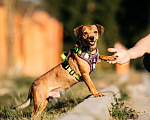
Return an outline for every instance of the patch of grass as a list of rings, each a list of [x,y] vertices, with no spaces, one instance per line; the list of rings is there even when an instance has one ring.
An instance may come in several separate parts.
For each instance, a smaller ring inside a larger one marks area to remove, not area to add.
[[[14,111],[9,108],[9,107],[2,107],[4,108],[0,108],[1,110],[0,115],[0,119],[4,120],[2,119],[13,120],[26,118],[29,119],[32,117],[30,117],[31,111],[27,110],[29,109],[25,110],[20,110]]]
[[[40,117],[40,119],[56,119],[73,108],[79,103],[84,100],[81,98],[75,98],[71,95],[69,94],[71,93],[66,93],[64,97],[58,100],[57,98],[56,101],[53,101],[49,103],[47,107],[44,111]],[[11,107],[4,107],[6,106],[0,107],[0,119],[5,119],[10,120],[15,119],[13,120],[18,119],[31,119],[31,117],[30,117],[33,110],[33,101],[31,105],[30,103],[30,106],[22,110],[11,110],[12,107],[13,107],[11,103],[10,105]],[[11,99],[8,101],[12,101]]]
[[[61,116],[65,113],[71,110],[78,104],[83,101],[83,98],[76,98],[76,99],[69,94],[70,95],[67,95],[63,98],[59,100],[57,101],[59,102],[53,102],[47,106],[47,107],[44,112],[48,115],[50,119],[55,119]],[[45,117],[44,115],[43,117]]]
[[[8,79],[6,83],[12,82],[13,80],[13,86],[11,86],[9,87],[7,83],[6,86],[4,82],[4,84],[9,90],[10,88],[10,93],[6,94],[5,94],[2,96],[0,96],[0,120],[4,120],[5,119],[10,120],[27,119],[31,119],[31,117],[30,117],[32,113],[34,105],[33,104],[33,100],[31,103],[28,107],[22,110],[12,110],[10,109],[17,105],[22,103],[22,102],[26,101],[28,94],[29,89],[32,83],[35,79],[30,77],[21,76],[19,77],[15,77],[11,79]],[[82,101],[84,97],[83,93],[87,93],[82,88],[82,95],[80,89],[78,89],[78,86],[74,86],[72,90],[72,88],[67,90],[64,96],[60,99],[49,103],[48,105],[40,117],[40,119],[56,119],[60,116],[72,109],[75,106]],[[82,84],[79,84],[79,86],[82,86]],[[86,86],[85,87],[87,90]],[[76,91],[75,93],[73,92]]]
[[[30,87],[32,83],[33,82],[34,82],[36,78],[34,78],[27,76],[21,76],[19,77],[14,77],[13,80],[14,81],[16,86],[18,87],[16,88],[20,88],[19,89],[23,87]]]
[[[110,115],[114,118],[118,120],[125,120],[132,119],[136,120],[138,117],[138,115],[136,111],[131,108],[124,106],[124,102],[122,101],[127,100],[129,100],[130,97],[128,95],[125,90],[120,90],[121,96],[121,98],[117,99],[116,97],[115,100],[115,104],[112,103],[112,107],[113,108],[109,109]]]
[[[10,90],[10,92],[6,94],[1,95],[0,98],[0,120],[6,119],[9,120],[27,119],[31,119],[31,117],[30,116],[33,110],[33,102],[26,108],[22,110],[12,111],[11,112],[11,108],[23,102],[27,99],[29,89],[31,85],[36,78],[28,77],[24,76],[20,76],[18,77],[10,78],[0,77],[0,87],[6,88]],[[64,97],[55,102],[50,102],[42,114],[40,118],[43,119],[47,120],[56,119],[62,115],[70,110],[71,110],[78,104],[88,95],[90,94],[88,88],[84,82],[81,82],[71,87],[71,90],[69,87],[69,89],[64,96]],[[117,79],[117,74],[116,76],[115,71],[110,72],[112,71],[105,72],[107,71],[102,71],[96,70],[98,71],[93,72],[91,76],[92,80],[97,88],[98,90],[98,86],[99,82],[106,82],[109,86],[109,84],[113,84],[119,82],[115,79]],[[128,95],[124,92],[126,91],[121,91],[122,101],[128,99]],[[122,105],[121,109],[126,109]],[[129,111],[129,108],[126,108],[127,110],[124,111]],[[118,105],[117,104],[118,110],[120,105]],[[120,102],[119,100],[118,104],[122,104]],[[136,76],[138,75],[136,74],[132,74]],[[114,112],[116,108],[117,109],[116,107],[114,110]],[[121,89],[123,89],[122,86]],[[115,114],[117,114],[116,111]]]
[[[119,101],[128,100],[130,99],[129,95],[127,94],[125,90],[120,90],[121,98],[119,98]]]
[[[115,99],[116,103],[114,105],[112,102],[112,108],[110,109],[109,110],[111,116],[117,120],[125,120],[132,119],[136,120],[138,117],[138,115],[136,111],[128,107],[124,107],[124,102],[119,101],[116,97]]]

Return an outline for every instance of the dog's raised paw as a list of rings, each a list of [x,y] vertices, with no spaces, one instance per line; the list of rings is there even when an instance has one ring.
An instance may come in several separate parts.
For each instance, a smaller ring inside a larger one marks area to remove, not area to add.
[[[119,57],[117,56],[113,56],[115,55],[111,56],[108,56],[110,57],[106,60],[109,61],[114,61]]]
[[[109,56],[100,55],[100,59],[106,61],[114,61],[119,57],[115,55]]]

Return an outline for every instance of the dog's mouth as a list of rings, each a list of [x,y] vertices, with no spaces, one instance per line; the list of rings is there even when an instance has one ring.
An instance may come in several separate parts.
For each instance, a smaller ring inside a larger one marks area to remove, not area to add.
[[[89,41],[89,43],[91,46],[95,45],[95,41]]]

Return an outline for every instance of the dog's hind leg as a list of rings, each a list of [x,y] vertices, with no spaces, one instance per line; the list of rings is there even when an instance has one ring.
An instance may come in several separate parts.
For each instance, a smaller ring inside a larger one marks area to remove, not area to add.
[[[39,104],[34,103],[34,110],[31,116],[32,118],[34,115],[35,118],[39,116],[43,111],[46,107],[48,103],[48,100],[44,99],[46,100],[44,100]]]
[[[47,96],[48,92],[44,91],[43,90],[45,89],[39,90],[40,89],[35,87],[33,90],[33,93],[34,97],[33,95],[34,106],[34,110],[31,116],[32,117],[35,115],[36,116],[40,115],[42,112],[46,107],[48,103]]]

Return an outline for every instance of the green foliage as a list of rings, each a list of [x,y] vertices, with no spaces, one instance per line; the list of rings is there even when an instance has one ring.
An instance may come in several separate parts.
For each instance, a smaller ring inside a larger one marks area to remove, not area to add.
[[[128,93],[127,95],[126,91],[122,90],[120,90],[121,95],[121,99],[120,97],[119,101],[128,100],[129,98]]]
[[[15,0],[14,4],[15,6],[16,12],[18,12],[26,16],[30,16],[35,10],[39,9],[39,10],[43,9],[49,12],[51,17],[55,17],[56,18],[63,23],[64,29],[64,50],[68,52],[68,46],[74,46],[74,44],[77,39],[73,33],[73,29],[80,25],[99,24],[103,25],[105,29],[105,30],[104,34],[100,37],[100,40],[98,44],[98,48],[102,48],[100,52],[101,54],[105,54],[107,55],[108,53],[106,49],[114,46],[115,42],[119,41],[120,42],[124,44],[127,48],[130,48],[135,45],[137,41],[148,34],[149,34],[150,28],[150,17],[149,19],[150,4],[149,0],[138,1],[136,0],[81,0],[44,0],[39,3],[41,4],[36,4],[36,1],[29,2],[21,0]],[[140,61],[134,61],[133,63],[141,67],[142,63],[140,63],[141,59],[137,59]]]
[[[137,41],[148,34],[149,34],[150,28],[149,9],[150,4],[149,0],[138,1],[134,0],[101,0],[49,0],[45,0],[46,6],[47,6],[47,10],[50,14],[52,17],[56,17],[58,19],[63,23],[64,29],[64,50],[68,52],[68,46],[74,46],[74,44],[77,39],[73,33],[73,29],[80,25],[96,24],[100,24],[104,26],[105,30],[104,34],[100,37],[100,41],[98,43],[98,48],[100,49],[100,53],[103,54],[108,55],[107,48],[112,47],[114,46],[115,42],[120,42],[126,46],[128,48],[130,48],[135,45]],[[140,59],[133,61],[132,65],[137,66],[142,65],[141,59]]]
[[[137,112],[136,111],[131,109],[132,108],[126,107],[124,107],[124,102],[122,102],[118,101],[117,97],[115,100],[116,102],[114,105],[112,102],[112,107],[109,111],[111,116],[116,119],[119,120],[121,120],[134,119],[134,120],[138,118]]]
[[[63,22],[65,33],[65,41],[69,42],[71,41],[75,41],[76,38],[73,33],[73,29],[78,26],[81,25],[96,24],[100,24],[104,26],[106,31],[105,35],[104,33],[105,43],[112,46],[115,40],[115,39],[119,39],[118,26],[115,19],[117,11],[118,11],[119,5],[120,0],[111,1],[109,0],[75,0],[77,1],[72,0],[66,1],[68,0],[56,0],[58,1],[52,0],[47,0],[47,2],[49,6],[49,11],[51,15],[57,18],[61,21]],[[109,12],[109,14],[105,14]]]
[[[80,25],[96,24],[100,24],[104,26],[105,30],[104,34],[100,38],[100,40],[98,44],[98,48],[102,48],[103,49],[99,52],[102,54],[106,54],[107,55],[106,49],[114,46],[115,42],[119,41],[120,42],[124,44],[127,48],[130,48],[135,45],[138,40],[149,34],[150,28],[150,17],[149,19],[150,4],[149,0],[138,1],[136,0],[41,0],[40,4],[36,5],[36,1],[24,0],[15,0],[13,4],[14,4],[15,12],[19,12],[20,13],[24,16],[31,16],[34,11],[35,11],[37,7],[39,10],[43,9],[49,12],[51,17],[55,17],[56,18],[63,23],[64,29],[64,50],[68,52],[68,46],[73,46],[75,42],[77,39],[73,33],[73,29]],[[137,59],[139,60],[138,62],[134,61],[134,64],[141,67],[142,64],[141,59]],[[12,64],[11,58],[10,60],[10,64]],[[9,57],[11,57],[10,53]],[[12,18],[11,15],[10,18]],[[8,22],[11,23],[13,22]],[[10,52],[11,53],[11,49]]]
[[[112,47],[116,41],[119,41],[123,43],[128,47],[132,46],[136,43],[143,33],[148,34],[148,29],[147,31],[145,30],[149,27],[149,6],[150,4],[148,0],[145,0],[141,2],[140,1],[132,0],[133,1],[127,0],[112,0],[114,1],[106,0],[75,0],[77,1],[71,0],[45,0],[48,9],[46,9],[50,12],[51,16],[53,16],[57,18],[63,23],[65,32],[65,42],[73,41],[77,38],[73,35],[73,29],[78,26],[82,24],[82,25],[93,24],[100,24],[104,26],[105,28],[105,32],[103,36],[105,43],[108,47]],[[139,36],[140,37],[135,37],[135,36]]]
[[[149,11],[150,13],[150,1],[148,0],[139,1],[135,0],[122,0],[120,4],[120,10],[117,15],[117,19],[120,26],[120,33],[123,39],[125,39],[121,41],[126,45],[126,46],[130,48],[131,47],[140,39],[146,35],[149,34],[150,26]]]

